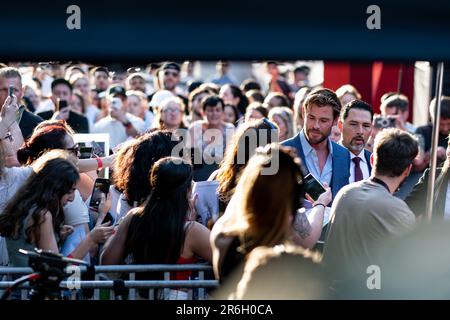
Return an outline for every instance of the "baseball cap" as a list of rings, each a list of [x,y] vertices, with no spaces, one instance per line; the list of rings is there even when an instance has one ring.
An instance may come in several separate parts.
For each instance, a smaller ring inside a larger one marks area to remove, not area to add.
[[[178,64],[174,62],[167,62],[162,65],[161,70],[166,70],[170,69],[175,70],[179,72],[180,72],[181,69],[180,68],[179,64]]]
[[[167,99],[175,96],[173,93],[167,90],[159,90],[161,91],[157,91],[153,96],[149,104],[149,106],[153,107],[157,107],[160,106],[163,101]]]
[[[126,97],[126,89],[122,86],[118,85],[114,85],[109,88],[108,91],[109,96],[113,96],[120,95],[124,97]]]

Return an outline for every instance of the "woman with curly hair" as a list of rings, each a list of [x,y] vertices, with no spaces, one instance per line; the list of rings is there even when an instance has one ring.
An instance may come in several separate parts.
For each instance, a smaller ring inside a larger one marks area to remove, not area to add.
[[[160,159],[171,155],[172,149],[180,142],[176,139],[173,139],[171,131],[153,131],[155,132],[145,134],[123,147],[118,153],[113,176],[115,187],[122,193],[118,201],[117,207],[118,219],[122,218],[132,209],[142,204],[149,195],[151,190],[148,175],[155,162]]]

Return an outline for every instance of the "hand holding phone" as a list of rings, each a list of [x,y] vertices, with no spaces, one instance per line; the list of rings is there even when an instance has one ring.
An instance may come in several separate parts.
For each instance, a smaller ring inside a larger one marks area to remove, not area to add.
[[[324,186],[310,173],[304,177],[304,185],[305,193],[308,194],[315,202],[319,197],[320,195],[326,192],[326,190]]]
[[[61,111],[66,108],[68,107],[68,102],[65,100],[58,100],[56,108],[56,111]]]
[[[97,178],[95,182],[93,190],[91,195],[91,199],[89,205],[93,210],[98,211],[99,211],[100,206],[102,198],[102,194],[104,195],[105,199],[107,198],[109,191],[110,184],[110,180],[108,179],[101,178]],[[107,211],[110,209],[106,210]]]

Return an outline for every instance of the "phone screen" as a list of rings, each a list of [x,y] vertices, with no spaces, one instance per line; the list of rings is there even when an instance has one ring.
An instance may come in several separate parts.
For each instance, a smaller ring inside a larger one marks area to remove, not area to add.
[[[68,107],[68,102],[65,100],[60,100],[58,101],[57,110],[59,110],[60,111]]]
[[[8,93],[10,97],[13,97],[14,91],[14,87],[13,86],[9,86],[9,92]]]
[[[320,195],[326,191],[325,189],[319,181],[310,173],[304,177],[305,192],[315,201],[319,198]]]
[[[92,147],[80,146],[80,159],[90,159],[92,156],[93,149]]]
[[[101,198],[102,193],[106,195],[108,194],[110,185],[110,181],[109,179],[97,178],[95,182],[92,194],[91,193],[91,198],[89,206],[97,210],[98,210],[100,204]]]

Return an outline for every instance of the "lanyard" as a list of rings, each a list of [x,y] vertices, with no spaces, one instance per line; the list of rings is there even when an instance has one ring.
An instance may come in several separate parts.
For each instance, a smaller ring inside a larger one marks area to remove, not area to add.
[[[376,183],[377,183],[381,185],[386,188],[389,193],[391,193],[389,188],[387,184],[383,181],[375,177],[369,179],[373,182]]]

